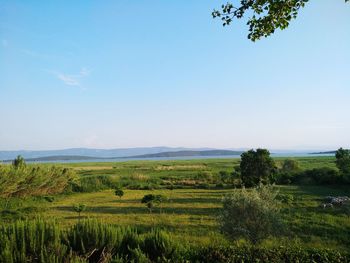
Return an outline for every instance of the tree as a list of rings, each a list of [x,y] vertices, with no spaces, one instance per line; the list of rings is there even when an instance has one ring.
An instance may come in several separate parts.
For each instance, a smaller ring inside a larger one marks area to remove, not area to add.
[[[339,169],[343,176],[348,177],[350,178],[350,150],[346,150],[346,149],[341,148],[337,150],[335,155],[336,159],[336,165],[338,169]]]
[[[152,211],[153,207],[154,207],[161,204],[165,199],[165,197],[161,195],[147,194],[149,195],[146,195],[142,198],[141,203],[144,203],[149,210],[150,214]]]
[[[121,200],[121,198],[124,194],[124,191],[119,187],[115,189],[115,195],[119,197]]]
[[[268,183],[272,181],[276,169],[274,161],[270,156],[270,152],[265,149],[257,149],[256,151],[250,150],[241,154],[241,164],[240,162],[241,177],[243,184],[248,187],[255,186],[261,183]]]
[[[12,162],[13,167],[17,169],[27,166],[26,165],[24,158],[20,155],[18,155]]]
[[[280,218],[279,207],[279,202],[276,200],[277,192],[272,189],[272,186],[268,185],[260,185],[259,187],[249,190],[243,189],[234,191],[233,193],[224,197],[223,202],[223,206],[219,218],[219,222],[222,232],[231,239],[236,240],[242,238],[246,238],[254,244],[258,243],[265,238],[271,235],[275,235],[281,231],[283,225]]]
[[[79,221],[81,216],[81,212],[82,212],[86,210],[86,206],[87,205],[83,204],[78,203],[80,204],[75,204],[73,207],[74,211],[78,213],[79,217]]]
[[[238,5],[236,7],[231,3],[223,4],[220,10],[214,10],[212,13],[213,18],[219,18],[223,21],[223,26],[230,25],[234,19],[241,19],[247,14],[252,14],[248,19],[247,25],[249,26],[249,30],[248,39],[255,41],[263,37],[267,37],[274,33],[277,28],[282,30],[288,27],[291,20],[296,18],[300,9],[304,7],[309,0],[240,0]],[[349,2],[350,0],[345,0],[345,2]]]

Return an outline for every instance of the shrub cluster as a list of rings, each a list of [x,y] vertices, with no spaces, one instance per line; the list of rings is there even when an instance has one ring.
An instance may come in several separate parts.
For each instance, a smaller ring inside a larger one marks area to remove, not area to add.
[[[21,262],[133,262],[179,262],[181,258],[185,253],[181,251],[180,245],[173,241],[167,233],[159,230],[153,230],[147,233],[139,233],[136,229],[128,227],[118,227],[110,224],[106,224],[93,220],[85,220],[78,223],[67,229],[63,229],[56,223],[52,221],[45,221],[39,219],[32,221],[18,221],[8,225],[0,224],[0,262],[8,263]]]
[[[149,232],[141,233],[136,228],[124,227],[119,227],[109,224],[105,224],[95,220],[84,220],[64,230],[58,223],[37,219],[33,221],[19,221],[6,225],[0,224],[0,262],[8,263],[23,262],[69,262],[73,263],[84,262],[142,262],[147,263],[156,262],[273,262],[345,262],[350,262],[350,254],[337,251],[320,249],[311,249],[300,247],[280,247],[271,249],[255,247],[232,247],[228,246],[212,247],[201,247],[183,244],[171,238],[168,233],[155,229]]]
[[[325,262],[332,262],[345,263],[350,262],[350,255],[346,253],[341,253],[337,251],[324,249],[293,247],[282,247],[267,249],[269,248],[245,247],[233,247],[224,246],[220,247],[204,247],[196,250],[192,255],[189,262],[205,262],[228,263],[257,262],[261,263],[300,262],[306,263]]]
[[[290,172],[281,172],[277,174],[275,180],[277,184],[290,184],[311,185],[320,185],[339,184],[346,183],[343,176],[338,172],[340,171],[327,167],[322,168],[316,168],[302,171]]]
[[[103,190],[107,189],[118,188],[119,184],[116,179],[109,175],[92,175],[90,176],[82,176],[77,180],[75,184],[72,185],[72,189],[70,189],[74,192],[94,192]]]

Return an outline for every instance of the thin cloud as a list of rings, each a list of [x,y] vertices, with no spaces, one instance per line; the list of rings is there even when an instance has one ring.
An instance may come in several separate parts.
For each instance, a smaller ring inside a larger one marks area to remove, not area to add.
[[[80,81],[77,77],[77,76],[68,75],[61,73],[57,73],[57,78],[61,80],[65,85],[72,86],[80,86]]]
[[[65,85],[70,86],[76,86],[80,87],[81,86],[81,82],[85,77],[89,76],[91,71],[90,70],[86,68],[82,68],[79,72],[78,74],[66,74],[61,72],[55,71],[49,71],[52,73],[56,76],[56,78],[62,81]]]
[[[89,76],[91,72],[92,71],[88,69],[84,67],[84,69],[83,67],[80,71],[80,75],[83,76]]]

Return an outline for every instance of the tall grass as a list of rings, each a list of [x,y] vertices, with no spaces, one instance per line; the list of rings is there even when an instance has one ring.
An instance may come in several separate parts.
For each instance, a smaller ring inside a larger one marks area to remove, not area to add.
[[[19,221],[6,225],[0,223],[0,262],[8,263],[23,262],[40,262],[44,263],[59,262],[350,262],[349,254],[345,252],[341,253],[333,250],[315,249],[308,249],[300,247],[280,247],[270,248],[243,246],[239,247],[219,246],[200,247],[185,245],[178,241],[174,241],[168,233],[155,229],[147,233],[139,233],[136,229],[119,227],[94,220],[84,220],[69,228],[63,228],[56,222],[37,219],[33,221]]]

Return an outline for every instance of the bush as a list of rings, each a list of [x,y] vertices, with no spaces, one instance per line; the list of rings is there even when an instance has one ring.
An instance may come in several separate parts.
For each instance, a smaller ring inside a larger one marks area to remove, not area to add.
[[[84,176],[80,177],[79,181],[72,187],[72,191],[75,192],[94,192],[103,190],[107,189],[118,188],[119,186],[118,182],[112,177],[108,175],[94,175],[92,176]]]
[[[254,244],[259,242],[265,238],[271,235],[277,234],[278,229],[280,232],[281,222],[279,218],[279,210],[278,203],[276,200],[277,193],[273,191],[271,186],[264,186],[262,185],[257,188],[252,189],[249,191],[244,188],[239,191],[238,190],[229,195],[226,195],[223,200],[223,208],[219,220],[222,232],[231,239],[247,238],[249,240]]]
[[[291,204],[294,200],[294,199],[293,195],[287,194],[278,194],[276,198],[278,200],[282,202],[280,203],[287,204]]]
[[[292,184],[309,185],[313,184],[314,185],[323,185],[340,184],[347,183],[343,176],[336,170],[332,168],[326,167],[321,168],[317,168],[296,172],[281,172],[277,175],[275,180],[277,184]]]
[[[38,220],[34,221],[18,221],[15,223],[0,226],[0,262],[64,262],[68,256],[68,247],[61,243],[61,232],[59,226],[53,222]]]
[[[350,262],[350,255],[347,253],[342,253],[332,250],[311,248],[313,249],[301,247],[282,247],[267,249],[269,248],[243,247],[234,247],[222,246],[220,247],[205,247],[196,249],[191,251],[190,262],[200,262],[233,263],[252,262],[269,263],[292,262],[314,263],[317,262],[334,262],[345,263]]]
[[[115,189],[115,195],[119,197],[120,199],[124,194],[124,190],[123,192],[122,188],[119,187]]]
[[[294,183],[305,184],[318,184],[322,185],[331,184],[339,184],[343,182],[342,178],[337,170],[331,168],[325,167],[323,168],[317,168],[309,170],[306,170],[294,176],[293,181]]]
[[[277,174],[275,178],[275,183],[283,185],[287,185],[293,183],[291,182],[295,182],[294,181],[295,174],[291,173],[283,172],[281,172]]]
[[[322,262],[340,262],[345,263],[350,262],[349,253],[323,249],[310,249],[303,247],[283,247],[267,248],[252,246],[235,247],[231,246],[213,246],[199,247],[176,242],[171,238],[170,234],[155,229],[147,233],[138,233],[135,228],[119,227],[94,220],[84,220],[66,229],[55,222],[37,219],[33,221],[19,221],[8,224],[0,223],[0,262],[8,263],[23,262],[68,262],[72,263],[85,262],[111,262],[116,263],[137,262],[141,263],[160,262],[233,262],[260,262],[264,263],[291,262],[303,262],[307,263]]]
[[[166,259],[171,259],[171,262],[176,262],[178,248],[169,235],[162,231],[157,230],[153,230],[153,231],[145,236],[142,246],[142,250],[148,257],[153,262],[166,262]]]

